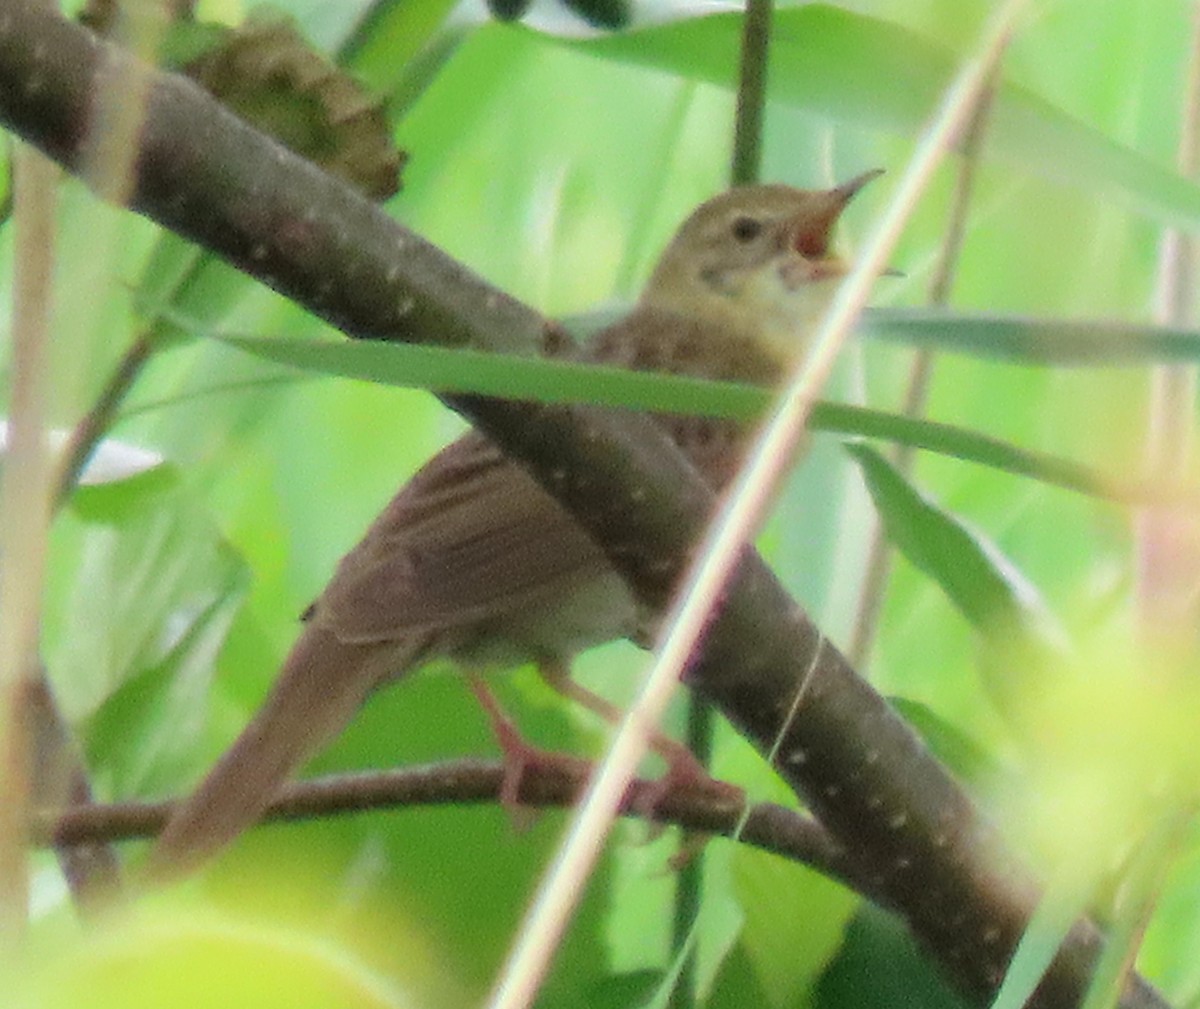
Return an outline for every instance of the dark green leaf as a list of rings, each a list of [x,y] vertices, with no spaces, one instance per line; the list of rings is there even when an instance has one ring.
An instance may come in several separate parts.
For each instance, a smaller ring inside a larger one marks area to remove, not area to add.
[[[817,986],[814,1009],[891,1009],[902,1006],[920,1007],[924,1009],[965,1009],[966,1003],[955,994],[929,964],[906,929],[894,916],[864,902],[849,927],[842,949]]]

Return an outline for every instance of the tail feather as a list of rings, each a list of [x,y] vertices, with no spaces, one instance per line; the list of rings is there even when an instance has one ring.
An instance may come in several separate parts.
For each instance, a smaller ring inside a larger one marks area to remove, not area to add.
[[[281,785],[344,729],[375,685],[409,665],[414,651],[396,643],[345,644],[327,630],[309,624],[292,649],[263,707],[196,789],[174,810],[151,852],[146,867],[147,878],[159,881],[185,874],[215,854],[259,819]]]

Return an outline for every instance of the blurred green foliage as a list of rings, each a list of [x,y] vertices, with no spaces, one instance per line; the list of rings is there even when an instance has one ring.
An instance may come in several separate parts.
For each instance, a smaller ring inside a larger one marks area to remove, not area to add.
[[[173,330],[123,403],[111,436],[162,453],[170,475],[84,494],[55,526],[43,649],[59,699],[81,733],[101,797],[176,793],[197,777],[254,710],[291,639],[297,617],[393,490],[462,425],[425,392],[309,375]],[[411,154],[403,190],[386,208],[504,289],[555,316],[630,301],[665,238],[693,205],[722,187],[729,161],[738,17],[674,4],[671,24],[615,36],[557,37],[562,10],[534,6],[521,26],[464,22],[444,0],[274,1],[388,101],[397,143]],[[1200,192],[1172,174],[1190,23],[1184,0],[1125,4],[1062,0],[1035,8],[1013,43],[984,152],[951,307],[1146,322],[1162,225],[1200,220]],[[553,813],[519,836],[496,809],[401,810],[254,832],[164,913],[217,924],[190,966],[169,942],[159,969],[210,978],[228,943],[241,963],[262,945],[289,949],[371,1003],[455,1008],[482,1000],[564,820]],[[822,185],[876,166],[903,167],[924,118],[990,5],[981,0],[851,0],[782,10],[770,83],[763,176],[800,185]],[[699,927],[698,1007],[953,1004],[890,922],[803,868],[713,842]],[[314,318],[138,218],[100,206],[72,181],[65,182],[53,416],[66,427],[86,411],[153,304],[167,304],[205,327],[296,339],[331,335]],[[1039,597],[1078,643],[1130,635],[1133,609],[1130,511],[1029,480],[935,456],[918,457],[913,483],[951,519],[958,515]],[[936,362],[930,416],[1118,472],[1140,469],[1149,353],[1133,366],[1074,369],[956,354]],[[936,576],[898,558],[866,675],[973,756],[957,769],[979,787],[1054,750],[1034,747],[997,711],[982,678],[981,638]],[[643,1005],[668,968],[672,838],[643,846],[637,825],[617,830],[539,1003],[547,1007]],[[761,540],[776,569],[837,643],[845,642],[854,614],[873,516],[858,470],[832,435],[820,435]],[[493,750],[484,721],[457,679],[430,669],[376,698],[312,770],[388,766]],[[50,863],[36,878],[35,946],[60,973],[30,984],[29,1004],[55,1005],[47,991],[103,993],[92,978],[164,947],[130,924],[97,941],[80,939]],[[1193,950],[1200,926],[1195,844],[1180,852],[1146,941],[1142,962],[1170,997],[1187,1002],[1200,992]],[[959,165],[953,158],[939,172],[894,256],[905,276],[879,282],[878,304],[922,305]],[[600,730],[519,670],[497,687],[528,733],[545,744],[594,753]],[[829,395],[895,410],[911,350],[866,340],[847,351]],[[580,660],[580,679],[622,700],[644,661],[629,645],[612,645]],[[757,797],[780,798],[778,783],[736,735],[722,728],[714,764]],[[886,178],[850,207],[840,239],[851,250],[889,194]],[[0,231],[0,307],[11,302],[12,229]],[[239,3],[201,3],[207,17],[237,20]],[[1137,845],[1137,818],[1119,843]],[[635,4],[633,26],[656,12]]]

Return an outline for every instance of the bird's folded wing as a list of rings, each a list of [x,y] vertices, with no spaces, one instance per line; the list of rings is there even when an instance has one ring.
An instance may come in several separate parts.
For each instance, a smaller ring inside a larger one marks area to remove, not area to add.
[[[442,451],[397,494],[360,542],[342,561],[325,592],[313,607],[312,619],[346,641],[386,641],[421,633],[449,631],[517,613],[563,596],[573,587],[611,569],[602,552],[572,518],[530,476],[481,435],[471,432]]]

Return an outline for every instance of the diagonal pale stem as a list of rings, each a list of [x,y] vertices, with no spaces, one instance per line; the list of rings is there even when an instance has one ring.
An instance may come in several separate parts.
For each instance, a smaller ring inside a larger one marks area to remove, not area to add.
[[[983,28],[973,56],[964,63],[923,134],[890,203],[863,248],[859,261],[847,276],[816,333],[812,352],[800,365],[758,439],[698,553],[699,560],[664,623],[652,669],[611,744],[540,887],[487,1006],[491,1009],[526,1009],[531,1005],[579,896],[616,815],[621,798],[703,632],[704,626],[744,546],[755,531],[802,435],[805,420],[833,366],[838,352],[867,300],[874,278],[882,272],[907,220],[936,167],[964,122],[1006,43],[1023,1],[1009,0],[996,9]]]

